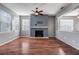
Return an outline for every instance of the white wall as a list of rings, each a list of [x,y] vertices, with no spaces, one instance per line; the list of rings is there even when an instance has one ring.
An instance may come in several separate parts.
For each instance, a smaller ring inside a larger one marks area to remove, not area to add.
[[[79,32],[57,32],[56,35],[56,37],[60,40],[73,47],[79,50]]]
[[[57,21],[56,25],[57,29],[56,27],[56,38],[57,38],[67,44],[79,50],[79,20],[77,19],[78,20],[74,19],[74,31],[72,32],[59,31],[58,30],[58,19],[56,19],[56,23]]]
[[[71,4],[71,5],[67,7],[67,8],[63,10],[58,13],[55,20],[56,20],[56,38],[57,38],[62,41],[71,46],[79,50],[79,21],[78,20],[74,20],[75,22],[74,28],[74,32],[66,32],[58,31],[58,19],[67,13],[72,11],[78,8],[79,8],[79,4]]]
[[[19,37],[18,36],[16,33],[17,32],[9,32],[7,33],[0,33],[0,45],[2,45],[11,41]]]
[[[0,45],[2,45],[9,42],[10,41],[11,41],[17,38],[18,36],[19,38],[19,29],[18,32],[16,30],[12,30],[11,32],[4,33],[0,33]],[[19,18],[20,17],[15,14],[17,13],[15,13],[1,4],[0,5],[0,9],[1,9],[8,13],[12,16],[12,20],[18,20]]]

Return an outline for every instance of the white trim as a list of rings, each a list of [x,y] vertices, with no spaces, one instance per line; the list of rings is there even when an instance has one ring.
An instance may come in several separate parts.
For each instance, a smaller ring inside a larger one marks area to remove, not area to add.
[[[28,37],[30,38],[41,39],[48,39],[50,37]]]
[[[48,28],[48,26],[31,26],[31,28]]]
[[[78,50],[79,50],[79,48],[77,48],[74,46],[62,40],[60,40],[60,38],[56,36],[55,37],[59,40],[72,47]]]
[[[18,38],[19,38],[19,36],[17,37],[12,39],[8,41],[1,43],[0,42],[0,46],[4,45],[11,42],[12,41]]]
[[[31,37],[29,36],[19,36],[22,37]]]

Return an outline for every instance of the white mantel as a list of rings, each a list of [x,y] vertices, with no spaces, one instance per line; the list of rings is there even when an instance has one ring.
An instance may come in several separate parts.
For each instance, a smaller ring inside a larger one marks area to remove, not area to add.
[[[48,26],[31,26],[31,28],[48,28]]]

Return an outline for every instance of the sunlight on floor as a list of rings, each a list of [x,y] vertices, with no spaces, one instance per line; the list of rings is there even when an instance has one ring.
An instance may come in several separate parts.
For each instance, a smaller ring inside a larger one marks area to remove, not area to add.
[[[23,54],[27,54],[29,49],[29,43],[23,42],[22,45],[22,52]]]
[[[65,55],[65,53],[62,48],[60,48],[58,49],[59,55]]]

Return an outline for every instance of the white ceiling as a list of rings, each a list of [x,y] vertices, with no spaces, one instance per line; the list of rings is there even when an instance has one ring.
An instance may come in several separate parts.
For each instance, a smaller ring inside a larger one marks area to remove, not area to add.
[[[64,15],[65,16],[78,16],[79,14],[79,8],[76,9]]]
[[[60,8],[64,6],[65,7],[69,4],[67,3],[3,3],[3,5],[15,12],[19,15],[29,15],[34,12],[31,11],[34,10],[37,6],[40,10],[41,8],[44,12],[44,14],[54,15],[58,14],[57,13],[60,9]]]

